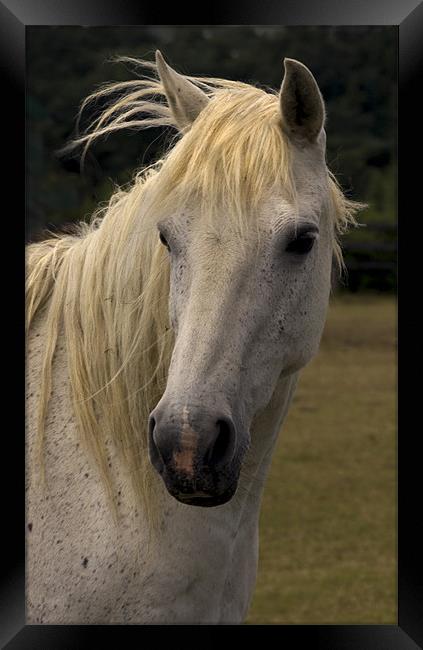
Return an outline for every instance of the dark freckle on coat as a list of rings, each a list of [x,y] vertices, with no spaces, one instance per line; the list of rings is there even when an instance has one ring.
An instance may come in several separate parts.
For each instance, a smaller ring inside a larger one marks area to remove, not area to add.
[[[33,524],[32,523],[28,523],[28,529],[31,533],[33,526]]]
[[[89,558],[85,557],[82,563],[83,567],[86,568],[88,563],[88,559]]]
[[[90,476],[88,475],[90,474],[86,473],[83,475],[87,478]]]

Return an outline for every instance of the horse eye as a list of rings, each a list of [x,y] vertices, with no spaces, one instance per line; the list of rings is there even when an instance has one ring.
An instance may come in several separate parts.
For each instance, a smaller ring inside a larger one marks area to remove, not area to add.
[[[308,234],[304,234],[296,238],[289,243],[286,249],[287,252],[290,252],[303,255],[311,251],[315,242],[315,237]]]
[[[160,240],[163,245],[170,251],[170,247],[166,239],[162,233],[161,231],[159,234],[159,236]]]

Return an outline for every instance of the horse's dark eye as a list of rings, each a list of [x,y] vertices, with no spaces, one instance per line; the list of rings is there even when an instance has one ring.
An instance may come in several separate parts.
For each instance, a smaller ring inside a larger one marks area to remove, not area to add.
[[[315,242],[315,237],[310,235],[304,234],[296,238],[289,243],[285,251],[300,254],[305,254],[310,252]]]
[[[170,251],[170,247],[166,239],[162,233],[161,231],[159,234],[159,236],[160,240],[163,245]]]

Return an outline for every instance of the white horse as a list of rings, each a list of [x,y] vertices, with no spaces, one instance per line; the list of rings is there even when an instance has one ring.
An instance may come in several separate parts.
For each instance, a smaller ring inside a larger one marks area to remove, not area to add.
[[[226,80],[185,77],[172,70],[157,51],[156,64],[136,61],[151,70],[151,75],[101,88],[82,105],[111,94],[113,100],[77,142],[88,148],[94,138],[122,129],[169,125],[177,128],[178,136],[160,161],[137,175],[129,189],[118,191],[90,224],[80,224],[77,231],[28,247],[27,480],[27,617],[29,623],[235,623],[244,621],[255,585],[258,557],[258,525],[261,497],[278,433],[291,403],[299,372],[317,351],[327,312],[333,256],[342,262],[337,237],[353,221],[357,206],[345,198],[325,165],[324,103],[315,79],[302,63],[285,58],[285,74],[280,93],[266,92],[250,85]]]

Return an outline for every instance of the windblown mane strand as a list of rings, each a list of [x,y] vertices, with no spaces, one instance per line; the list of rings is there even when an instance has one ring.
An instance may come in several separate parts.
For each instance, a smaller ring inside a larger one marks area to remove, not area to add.
[[[53,358],[60,332],[65,338],[73,405],[81,437],[97,464],[113,503],[114,491],[108,467],[106,441],[111,441],[123,459],[134,494],[134,505],[140,504],[153,518],[155,478],[149,464],[147,450],[147,419],[165,389],[168,367],[173,347],[173,336],[168,316],[169,268],[166,253],[158,241],[156,223],[161,214],[181,208],[190,197],[198,199],[201,213],[213,221],[224,215],[232,220],[240,232],[250,223],[261,200],[275,186],[284,187],[291,200],[295,201],[295,187],[291,176],[290,149],[283,136],[277,95],[239,82],[198,77],[187,77],[209,95],[210,101],[186,134],[173,145],[161,160],[136,175],[131,188],[115,192],[106,207],[94,214],[91,224],[80,225],[79,232],[28,246],[27,263],[28,326],[40,311],[46,311],[47,344],[43,363],[38,424],[39,450],[42,455],[45,422],[51,390]],[[165,94],[162,84],[155,78],[144,77],[133,81],[105,86],[86,99],[81,110],[91,102],[112,95],[114,100],[70,146],[82,145],[84,154],[95,139],[124,128],[176,127],[170,109],[163,101]],[[345,198],[333,177],[329,176],[332,218],[334,227],[334,253],[340,263],[343,258],[335,236],[353,222],[357,206]],[[155,71],[155,64],[126,58],[135,65]]]

